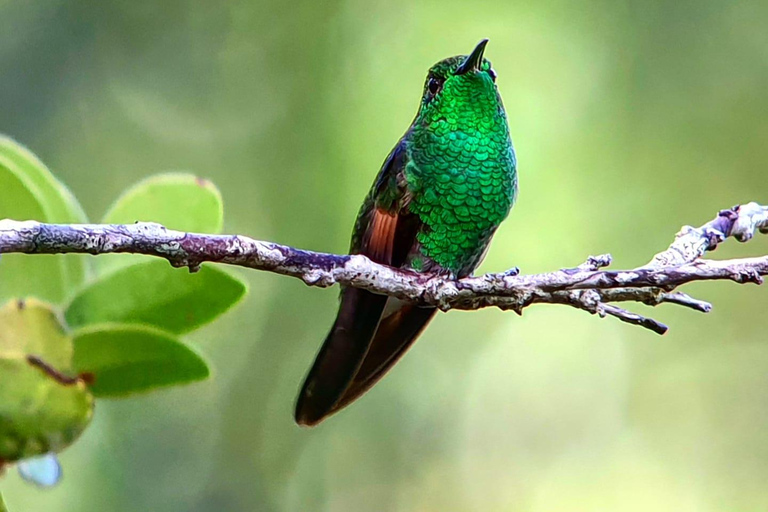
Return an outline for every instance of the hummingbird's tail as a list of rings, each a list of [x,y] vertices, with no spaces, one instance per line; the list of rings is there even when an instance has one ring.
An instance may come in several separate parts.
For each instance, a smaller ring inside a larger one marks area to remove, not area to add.
[[[390,303],[397,308],[392,314],[384,316],[379,325],[369,349],[361,366],[343,395],[333,407],[330,413],[334,413],[350,404],[365,393],[374,385],[396,364],[417,338],[437,311],[434,307],[420,307],[390,298],[386,309],[390,309]]]
[[[387,300],[387,296],[375,294],[355,288],[347,288],[343,290],[337,317],[313,365],[306,378],[296,404],[295,419],[298,424],[310,426],[314,425],[326,417],[352,381],[366,354],[379,322]]]
[[[347,288],[343,293],[337,318],[306,379],[298,398],[295,414],[295,421],[301,425],[312,426],[351,403],[373,386],[399,359],[411,345],[436,312],[436,308],[423,308],[362,290]]]

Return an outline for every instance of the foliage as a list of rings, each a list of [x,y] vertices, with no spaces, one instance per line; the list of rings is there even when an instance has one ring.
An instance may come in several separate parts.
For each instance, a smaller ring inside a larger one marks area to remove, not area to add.
[[[206,379],[211,374],[207,363],[197,351],[179,338],[222,315],[243,297],[247,289],[241,280],[224,271],[206,266],[193,274],[171,268],[167,262],[130,255],[99,257],[96,264],[86,256],[62,255],[39,257],[4,255],[0,264],[0,361],[0,460],[10,462],[50,452],[58,453],[76,439],[91,421],[94,397],[118,397]],[[224,210],[219,192],[211,183],[185,173],[161,174],[138,183],[118,198],[103,220],[109,222],[157,221],[172,229],[221,232]],[[0,218],[67,223],[87,222],[86,215],[75,198],[30,151],[8,138],[0,137]]]
[[[208,366],[202,357],[171,334],[159,329],[138,324],[98,324],[91,327],[74,331],[73,338],[75,352],[74,365],[78,370],[98,375],[91,388],[96,397],[117,397],[137,392],[147,391],[157,387],[179,384],[204,379],[211,375]]]
[[[83,381],[79,380],[69,383],[60,382],[30,363],[28,356],[35,356],[63,374],[71,373],[73,353],[72,339],[50,306],[35,299],[8,301],[0,310],[0,459],[11,462],[25,458],[63,450],[78,437],[91,421],[93,410],[93,396]]]

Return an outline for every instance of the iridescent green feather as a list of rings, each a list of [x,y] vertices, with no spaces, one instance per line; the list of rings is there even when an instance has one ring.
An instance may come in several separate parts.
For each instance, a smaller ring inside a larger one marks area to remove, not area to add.
[[[484,60],[480,69],[486,72],[451,75],[464,56],[444,60],[430,69],[430,76],[446,77],[442,91],[431,99],[426,92],[418,114],[406,138],[409,161],[404,171],[411,196],[409,211],[419,216],[424,226],[417,236],[422,255],[458,276],[469,274],[478,264],[495,230],[506,217],[514,201],[517,189],[516,164],[505,112],[494,82],[489,62]],[[424,265],[417,254],[411,265],[418,270]]]

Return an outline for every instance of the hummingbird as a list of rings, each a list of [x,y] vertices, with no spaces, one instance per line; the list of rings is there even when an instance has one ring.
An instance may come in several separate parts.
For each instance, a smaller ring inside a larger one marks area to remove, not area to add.
[[[495,231],[508,214],[517,196],[516,157],[510,137],[506,114],[496,84],[496,73],[483,56],[488,40],[484,38],[469,55],[449,57],[429,68],[417,116],[384,162],[358,214],[351,239],[350,254],[361,254],[378,263],[414,272],[459,279],[470,275],[484,258]],[[352,287],[344,287],[337,317],[306,378],[296,404],[295,420],[299,425],[313,426],[356,400],[384,376],[410,347],[438,310],[433,307],[425,307]]]

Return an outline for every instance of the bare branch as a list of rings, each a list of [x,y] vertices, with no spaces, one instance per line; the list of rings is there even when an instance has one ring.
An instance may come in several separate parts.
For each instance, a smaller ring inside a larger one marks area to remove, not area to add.
[[[628,311],[610,304],[601,304],[598,313],[602,318],[606,315],[612,315],[623,321],[634,325],[638,325],[649,329],[658,334],[664,334],[668,330],[667,326],[649,318]]]
[[[768,208],[754,202],[719,212],[715,219],[698,228],[684,226],[668,249],[655,255],[646,266],[628,270],[602,270],[611,263],[610,255],[591,256],[579,266],[542,274],[518,275],[517,269],[456,280],[444,276],[426,275],[376,264],[362,255],[339,255],[307,251],[237,235],[208,235],[169,230],[158,224],[141,222],[131,225],[107,225],[85,224],[61,225],[26,221],[0,220],[0,253],[54,254],[65,253],[136,253],[166,258],[174,267],[187,267],[194,273],[203,262],[223,263],[296,277],[313,286],[326,287],[335,284],[355,287],[446,310],[455,309],[473,310],[493,306],[521,314],[523,309],[534,303],[564,304],[601,316],[609,315],[661,334],[668,328],[653,320],[610,304],[616,302],[639,302],[653,306],[663,303],[677,304],[702,312],[711,311],[711,304],[672,290],[692,281],[730,280],[740,283],[762,283],[762,276],[768,275],[768,256],[720,261],[700,259],[730,236],[745,243],[758,231],[768,234]]]

